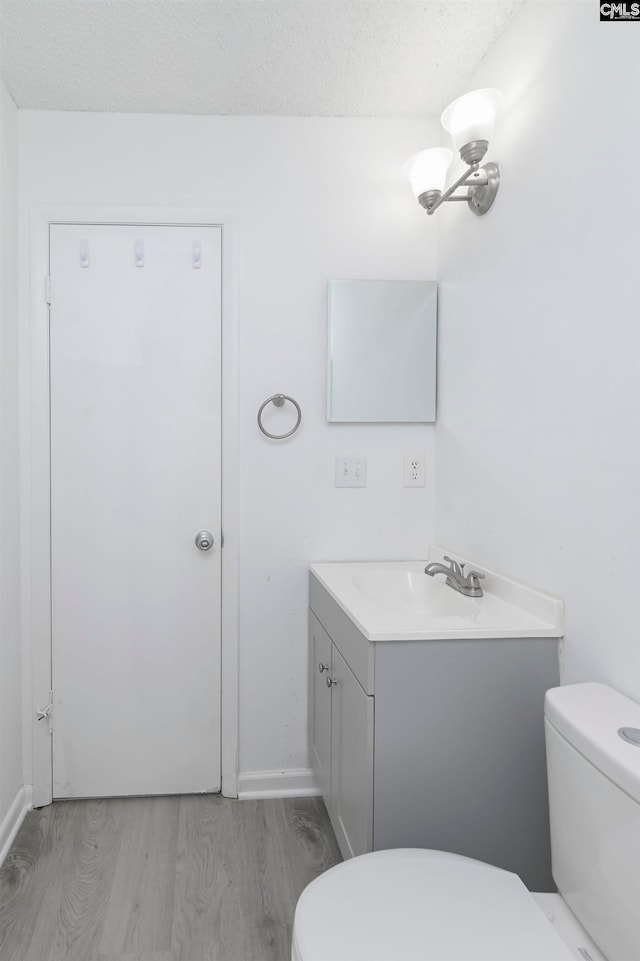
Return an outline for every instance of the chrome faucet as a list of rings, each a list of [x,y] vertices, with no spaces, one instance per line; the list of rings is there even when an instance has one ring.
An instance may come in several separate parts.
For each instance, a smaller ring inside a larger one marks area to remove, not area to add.
[[[464,570],[464,565],[444,555],[444,561],[449,563],[449,567],[438,562],[433,562],[426,565],[424,573],[432,577],[438,574],[444,574],[446,578],[446,584],[466,596],[473,597],[482,597],[483,593],[480,581],[485,575],[474,570],[465,575]]]

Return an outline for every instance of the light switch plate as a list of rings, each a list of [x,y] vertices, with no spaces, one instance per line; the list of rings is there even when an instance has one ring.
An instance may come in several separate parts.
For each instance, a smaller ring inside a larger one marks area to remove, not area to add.
[[[366,457],[336,457],[335,466],[335,487],[355,487],[362,488],[367,486],[367,462]]]

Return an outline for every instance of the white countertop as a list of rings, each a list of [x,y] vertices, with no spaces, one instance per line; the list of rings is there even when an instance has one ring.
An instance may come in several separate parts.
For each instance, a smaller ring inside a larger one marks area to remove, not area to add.
[[[429,552],[429,557],[419,561],[337,562],[314,563],[309,567],[312,573],[369,641],[394,641],[444,639],[561,637],[563,633],[563,602],[559,599],[468,561],[467,570],[475,569],[485,574],[482,584],[484,595],[479,598],[466,597],[448,586],[443,575],[428,576],[423,572],[427,561],[441,560],[446,550],[435,546]]]

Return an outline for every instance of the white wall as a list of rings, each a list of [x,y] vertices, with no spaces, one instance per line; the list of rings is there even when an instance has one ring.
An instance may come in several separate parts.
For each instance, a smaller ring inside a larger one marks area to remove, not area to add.
[[[6,839],[3,834],[5,820],[23,785],[22,759],[20,609],[19,572],[20,560],[19,537],[18,360],[18,273],[17,258],[18,112],[4,86],[0,82],[0,849]]]
[[[629,24],[600,24],[596,3],[532,2],[516,16],[467,87],[497,86],[506,94],[506,106],[489,159],[500,160],[504,177],[494,209],[480,220],[459,205],[440,211],[440,401],[437,443],[436,540],[483,563],[563,596],[567,605],[564,681],[600,680],[640,700],[640,645],[637,612],[640,553],[640,349],[638,242],[640,195],[634,184],[634,159],[640,154],[638,30]]]
[[[433,279],[435,273],[434,226],[419,210],[399,170],[406,157],[437,137],[437,125],[423,121],[176,117],[73,114],[23,111],[20,115],[21,251],[27,325],[28,211],[32,204],[196,205],[235,210],[238,223],[239,268],[240,448],[240,770],[246,772],[306,768],[307,563],[315,559],[424,557],[433,533],[433,426],[328,425],[325,420],[326,283],[332,277]],[[267,441],[256,428],[256,413],[261,401],[278,390],[295,396],[303,407],[303,426],[293,438],[280,444]],[[364,490],[335,490],[334,457],[350,452],[368,457],[368,487]],[[426,489],[402,488],[402,454],[414,449],[426,451],[428,480]]]

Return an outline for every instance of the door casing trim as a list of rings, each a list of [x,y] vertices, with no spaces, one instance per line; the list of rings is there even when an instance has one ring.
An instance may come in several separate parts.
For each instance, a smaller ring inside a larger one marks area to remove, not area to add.
[[[22,499],[21,512],[21,601],[24,678],[24,750],[25,780],[33,785],[33,806],[38,807],[52,802],[52,768],[51,741],[46,722],[36,720],[36,710],[48,703],[51,680],[51,590],[49,339],[48,308],[45,296],[45,280],[49,272],[49,224],[197,225],[221,227],[222,234],[222,309],[221,316],[222,358],[222,529],[225,543],[222,551],[221,636],[221,792],[228,797],[238,796],[238,601],[239,469],[238,426],[238,295],[237,216],[233,210],[199,207],[136,207],[59,205],[34,205],[30,211],[28,302],[26,306],[27,323],[21,341],[21,373],[20,462]]]

